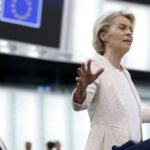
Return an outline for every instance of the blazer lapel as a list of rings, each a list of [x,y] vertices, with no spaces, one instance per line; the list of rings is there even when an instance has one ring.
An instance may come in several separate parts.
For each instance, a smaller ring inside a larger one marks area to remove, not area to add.
[[[141,106],[141,102],[140,97],[131,79],[130,78],[130,77],[124,67],[123,69],[124,73],[131,87],[133,93],[136,99],[139,106],[140,107]]]

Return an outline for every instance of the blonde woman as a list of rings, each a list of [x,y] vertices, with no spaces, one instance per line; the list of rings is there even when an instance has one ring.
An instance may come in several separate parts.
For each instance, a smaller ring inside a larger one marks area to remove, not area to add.
[[[74,110],[78,111],[82,110],[87,109],[90,118],[91,128],[87,141],[85,148],[85,150],[111,150],[113,145],[119,146],[131,140],[138,144],[142,139],[142,127],[141,129],[142,122],[150,122],[150,108],[141,108],[141,101],[138,93],[132,81],[129,73],[121,64],[121,60],[123,57],[129,50],[133,40],[133,34],[135,19],[134,15],[130,12],[124,10],[107,13],[100,17],[95,23],[93,31],[93,45],[96,50],[98,55],[95,59],[89,60],[83,64],[78,69],[78,76],[76,77],[77,85],[73,92],[72,97],[72,101]]]

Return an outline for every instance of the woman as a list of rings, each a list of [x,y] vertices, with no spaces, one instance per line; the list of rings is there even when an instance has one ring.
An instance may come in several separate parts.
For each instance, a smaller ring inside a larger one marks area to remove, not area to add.
[[[133,33],[135,18],[133,14],[129,12],[125,11],[115,11],[113,12],[107,13],[100,17],[96,22],[94,26],[93,33],[93,45],[96,50],[98,54],[97,58],[90,60],[83,64],[78,69],[78,77],[76,77],[77,85],[73,92],[72,98],[73,104],[73,108],[77,111],[87,109],[90,117],[91,128],[86,145],[85,150],[111,150],[113,145],[119,146],[130,140],[136,142],[140,142],[142,139],[142,133],[141,122],[150,122],[150,109],[141,107],[141,101],[136,89],[132,81],[129,73],[121,64],[121,59],[129,50],[133,40]]]

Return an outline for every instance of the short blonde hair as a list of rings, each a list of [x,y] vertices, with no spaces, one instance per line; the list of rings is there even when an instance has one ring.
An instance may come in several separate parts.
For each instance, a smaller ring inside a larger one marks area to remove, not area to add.
[[[102,55],[105,53],[105,47],[104,43],[100,38],[99,36],[100,32],[107,32],[112,23],[112,22],[116,17],[121,16],[125,17],[125,18],[129,19],[129,20],[134,28],[135,21],[135,17],[134,14],[128,11],[124,10],[119,10],[121,11],[116,11],[108,12],[103,15],[97,19],[94,25],[93,30],[93,40],[92,42],[93,46],[98,53]]]

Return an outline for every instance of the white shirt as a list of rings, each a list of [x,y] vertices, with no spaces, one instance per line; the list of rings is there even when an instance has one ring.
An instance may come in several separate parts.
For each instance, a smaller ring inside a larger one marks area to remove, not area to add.
[[[140,127],[140,122],[139,109],[137,101],[130,85],[123,71],[118,71],[120,70],[115,69],[118,74],[118,78],[120,79],[120,83],[123,96],[124,94],[124,99],[127,101],[128,105],[128,109],[129,125],[129,134],[130,140],[132,140],[136,142],[139,142],[141,140]]]

